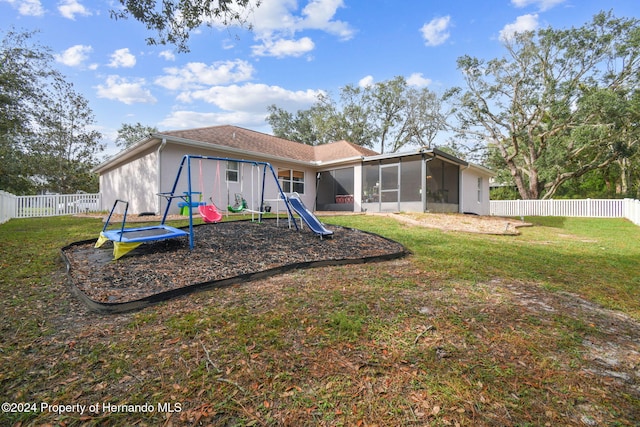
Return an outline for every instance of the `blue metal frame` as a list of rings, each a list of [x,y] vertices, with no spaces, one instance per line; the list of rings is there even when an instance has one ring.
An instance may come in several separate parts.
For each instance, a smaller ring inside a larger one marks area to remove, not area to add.
[[[105,237],[112,241],[129,243],[136,242],[141,242],[161,240],[183,236],[188,234],[184,231],[164,224],[164,220],[160,225],[132,228],[125,228],[126,220],[129,206],[129,202],[124,200],[116,199],[103,228],[102,232]],[[112,216],[118,203],[125,203],[125,209],[120,229],[107,230]],[[126,233],[131,233],[148,231],[160,229],[166,231],[166,233],[154,235],[150,235],[132,238],[126,237]]]
[[[258,220],[262,221],[262,207],[264,204],[265,182],[268,168],[276,184],[281,197],[285,202],[289,218],[293,218],[293,214],[290,207],[276,174],[271,164],[267,162],[238,159],[232,158],[195,155],[184,155],[182,159],[171,191],[166,193],[157,193],[167,199],[167,205],[160,225],[164,225],[170,209],[173,198],[184,198],[184,196],[176,196],[175,194],[185,163],[187,167],[187,179],[188,187],[187,194],[192,194],[191,165],[191,159],[222,161],[229,161],[262,167],[263,178],[260,204],[260,210]],[[190,249],[194,249],[193,212],[192,206],[189,209],[189,239]],[[293,221],[297,231],[298,229],[297,223]]]

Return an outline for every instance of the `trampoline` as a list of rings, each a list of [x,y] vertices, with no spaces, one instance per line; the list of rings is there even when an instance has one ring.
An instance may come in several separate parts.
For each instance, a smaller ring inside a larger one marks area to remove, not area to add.
[[[125,228],[126,217],[128,209],[128,202],[120,200],[116,200],[102,231],[95,245],[96,248],[100,247],[107,241],[112,241],[114,246],[114,259],[118,259],[139,246],[146,242],[175,238],[189,235],[188,231],[169,226],[163,223],[158,225],[130,228]],[[118,203],[125,203],[125,211],[120,229],[107,229],[112,215]]]
[[[108,230],[102,233],[109,239],[113,241],[130,243],[133,242],[143,242],[178,237],[188,235],[189,232],[166,225],[157,225],[153,226],[144,227],[120,230]]]

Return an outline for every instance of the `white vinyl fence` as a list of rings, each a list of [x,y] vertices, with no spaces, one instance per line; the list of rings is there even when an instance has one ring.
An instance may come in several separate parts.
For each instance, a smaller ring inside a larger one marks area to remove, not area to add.
[[[90,194],[86,193],[78,194],[56,195],[17,196],[0,190],[0,223],[3,223],[12,218],[24,218],[69,215],[80,213],[102,211],[102,198],[100,193]]]
[[[627,218],[635,224],[640,226],[640,201],[631,199],[583,199],[579,200],[510,200],[490,201],[490,215],[511,217],[532,216],[553,216],[576,217],[621,218]]]
[[[10,193],[0,190],[0,224],[5,222],[14,217],[15,211],[15,200],[16,196]]]

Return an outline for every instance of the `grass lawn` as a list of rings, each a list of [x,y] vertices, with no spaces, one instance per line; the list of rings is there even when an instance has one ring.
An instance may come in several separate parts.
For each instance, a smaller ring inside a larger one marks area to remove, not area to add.
[[[636,425],[640,423],[640,228],[623,219],[527,218],[535,226],[521,229],[520,236],[498,236],[450,232],[405,225],[388,218],[360,215],[322,218],[326,222],[368,230],[403,243],[413,254],[405,259],[373,264],[321,268],[294,272],[228,288],[194,294],[125,315],[100,315],[89,312],[69,292],[59,248],[74,241],[97,237],[102,225],[100,220],[62,217],[10,221],[0,226],[0,400],[7,403],[0,414],[0,425],[88,425],[343,426],[488,425],[495,426]]]

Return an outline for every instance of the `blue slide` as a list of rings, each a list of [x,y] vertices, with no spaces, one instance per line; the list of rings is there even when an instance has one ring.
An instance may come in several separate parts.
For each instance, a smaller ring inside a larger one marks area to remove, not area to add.
[[[333,231],[327,229],[318,219],[304,204],[297,193],[292,193],[288,198],[288,202],[295,212],[300,216],[313,232],[323,237],[333,235]]]

